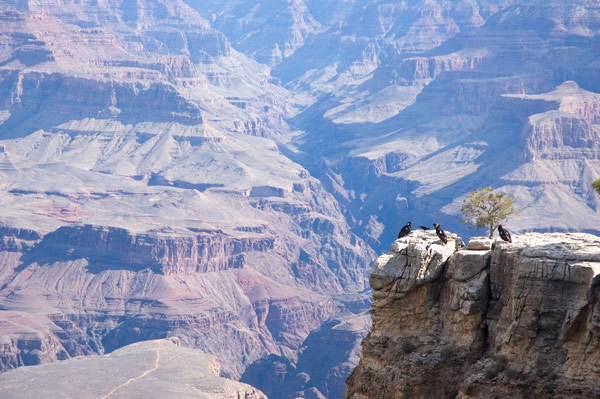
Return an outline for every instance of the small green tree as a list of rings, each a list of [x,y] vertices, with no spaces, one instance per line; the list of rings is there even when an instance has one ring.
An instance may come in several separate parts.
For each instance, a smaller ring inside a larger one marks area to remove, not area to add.
[[[592,186],[596,192],[600,195],[600,177],[592,182]]]
[[[484,187],[470,192],[469,198],[465,199],[461,208],[463,215],[462,223],[469,224],[469,228],[473,228],[472,223],[478,228],[489,227],[489,238],[493,238],[494,231],[500,222],[506,219],[511,215],[516,214],[517,210],[512,205],[515,198],[511,195],[507,195],[503,193],[494,193],[492,187]]]

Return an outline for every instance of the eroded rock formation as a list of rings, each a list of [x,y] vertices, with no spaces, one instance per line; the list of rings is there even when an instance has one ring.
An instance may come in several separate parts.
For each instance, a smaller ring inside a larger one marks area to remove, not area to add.
[[[138,233],[119,228],[86,225],[62,227],[44,236],[32,230],[3,228],[0,270],[0,370],[67,359],[71,357],[109,352],[136,341],[177,336],[184,345],[198,348],[219,357],[225,375],[238,377],[249,363],[270,353],[281,353],[292,358],[309,333],[344,307],[343,302],[357,300],[352,294],[342,292],[342,288],[359,276],[352,272],[338,281],[333,272],[313,267],[319,251],[306,247],[294,251],[289,244],[284,246],[276,235],[262,231],[243,231],[235,237],[219,230]],[[336,245],[334,241],[324,240],[333,257],[343,256],[353,263],[354,256]],[[294,269],[290,271],[287,259],[292,253]]]
[[[546,234],[530,233],[517,236],[513,244],[483,239],[473,240],[466,247],[454,252],[454,241],[443,247],[430,232],[416,232],[408,238],[397,240],[387,254],[381,256],[372,266],[370,284],[374,290],[372,308],[373,329],[364,341],[361,361],[347,381],[344,399],[429,398],[486,398],[509,397],[564,398],[596,398],[600,393],[599,296],[598,285],[600,270],[600,238],[586,234]]]
[[[360,343],[367,333],[370,327],[370,316],[365,312],[358,315],[348,314],[333,320],[329,320],[318,329],[310,333],[299,350],[298,360],[272,354],[256,361],[246,369],[240,380],[262,390],[271,399],[324,398],[341,398],[344,391],[346,379],[359,360],[360,354]]]
[[[74,3],[61,0],[42,2],[18,0],[0,3],[0,248],[0,371],[85,355],[106,353],[137,341],[177,336],[183,344],[219,357],[223,375],[239,377],[249,364],[274,352],[296,360],[298,350],[311,331],[358,300],[368,281],[366,266],[374,251],[352,232],[337,202],[309,172],[283,154],[280,140],[294,132],[285,120],[297,111],[298,102],[271,75],[269,69],[239,53],[219,31],[182,1],[154,0]]]
[[[0,3],[0,224],[14,231],[0,230],[0,331],[2,369],[106,351],[139,340],[178,335],[184,345],[199,347],[220,357],[224,372],[237,377],[252,363],[276,353],[293,363],[299,384],[291,392],[334,392],[346,367],[328,366],[331,377],[302,363],[313,350],[299,353],[310,331],[360,296],[367,278],[364,266],[397,232],[396,220],[416,220],[418,215],[457,231],[460,196],[482,184],[515,194],[523,212],[513,229],[597,231],[600,199],[588,184],[600,173],[598,75],[599,5],[589,0],[532,1],[527,4],[513,0],[351,1],[314,0],[270,1],[153,0],[69,1],[8,0]],[[417,280],[423,287],[438,279],[439,267]]]

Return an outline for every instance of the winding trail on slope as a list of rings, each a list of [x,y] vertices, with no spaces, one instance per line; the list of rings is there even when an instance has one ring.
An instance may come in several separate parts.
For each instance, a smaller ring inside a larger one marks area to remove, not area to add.
[[[129,379],[124,383],[118,386],[113,389],[108,393],[99,399],[105,399],[109,397],[113,394],[120,389],[137,380],[140,379],[153,372],[157,369],[160,359],[160,350],[162,342],[159,341],[156,350],[156,357],[154,365],[151,369],[147,370],[138,376]]]

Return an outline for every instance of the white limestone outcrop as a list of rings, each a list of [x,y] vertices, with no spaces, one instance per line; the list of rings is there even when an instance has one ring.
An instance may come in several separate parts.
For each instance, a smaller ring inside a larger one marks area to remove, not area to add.
[[[361,361],[347,381],[345,399],[428,398],[487,398],[502,397],[595,398],[600,395],[600,289],[600,238],[589,234],[531,233],[515,236],[513,242],[496,241],[491,249],[456,249],[449,243],[446,248],[438,245],[435,238],[419,232],[393,244],[392,251],[382,256],[373,264],[370,283],[374,290],[372,308],[373,330],[364,341]],[[470,242],[485,242],[479,238]]]

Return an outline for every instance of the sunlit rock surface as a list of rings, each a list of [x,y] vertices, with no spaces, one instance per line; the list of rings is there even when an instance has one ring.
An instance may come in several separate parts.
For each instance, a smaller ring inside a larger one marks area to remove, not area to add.
[[[182,235],[175,232],[135,234],[123,229],[88,226],[62,227],[40,239],[34,232],[19,231],[24,247],[8,248],[2,252],[2,282],[0,304],[3,310],[0,326],[3,348],[0,358],[4,369],[108,351],[139,340],[178,336],[184,345],[196,347],[218,356],[227,375],[239,375],[248,363],[269,353],[286,353],[291,357],[310,332],[347,304],[354,309],[357,294],[350,293],[363,285],[352,287],[337,278],[333,272],[321,271],[310,264],[312,250],[307,246],[294,256],[292,246],[281,252],[279,238],[250,233],[246,236],[235,238],[222,232],[207,231]],[[293,270],[289,269],[289,256],[301,257]],[[361,270],[357,269],[358,274],[348,276],[348,282],[361,278]],[[356,262],[352,254],[348,261]],[[12,240],[16,245],[19,241],[17,237]]]
[[[511,228],[522,231],[581,231],[599,233],[596,222],[600,203],[589,183],[600,174],[597,95],[600,91],[597,52],[600,12],[597,2],[585,0],[531,1],[406,1],[392,4],[381,0],[363,0],[348,2],[300,0],[280,7],[302,9],[304,17],[295,19],[295,25],[274,19],[273,25],[290,35],[307,14],[321,25],[303,30],[302,44],[276,64],[272,71],[298,99],[312,99],[312,106],[303,109],[291,122],[305,132],[290,142],[292,158],[305,165],[337,197],[356,232],[378,251],[384,250],[405,221],[420,218],[428,225],[438,223],[463,235],[470,234],[459,220],[461,202],[470,190],[489,185],[514,195],[522,212]],[[206,7],[196,6],[204,17],[228,26],[226,35],[233,40],[251,40],[258,23],[269,19],[269,7],[243,7],[240,0],[219,8],[212,1]],[[272,39],[261,44],[275,48]]]
[[[513,244],[496,240],[493,249],[445,251],[432,239],[424,241],[421,232],[394,244],[400,251],[381,256],[372,267],[371,285],[374,289],[371,311],[373,322],[372,330],[364,341],[361,361],[348,380],[344,398],[492,398],[499,397],[596,398],[599,394],[598,363],[600,359],[600,343],[598,335],[598,282],[600,271],[600,238],[587,234],[544,234],[532,233],[514,236]],[[407,257],[401,253],[412,248],[418,249],[419,255]],[[441,258],[441,266],[430,261],[437,256]],[[436,276],[428,280],[422,278],[427,275]],[[401,272],[414,269],[417,273]],[[388,277],[384,285],[382,276]]]
[[[197,350],[181,347],[177,340],[165,339],[135,343],[103,356],[91,356],[67,360],[58,364],[24,367],[0,375],[0,387],[3,399],[68,397],[73,398],[141,398],[226,399],[234,398],[255,399],[267,399],[266,395],[251,386],[221,377],[219,363],[215,358]]]
[[[296,134],[284,119],[296,112],[299,104],[271,77],[269,69],[233,49],[225,36],[182,1],[145,0],[140,2],[5,2],[0,5],[0,273],[0,370],[106,352],[137,341],[177,336],[185,346],[199,348],[220,358],[223,375],[237,377],[255,360],[276,352],[293,358],[308,334],[334,315],[365,301],[367,267],[375,252],[351,230],[335,198],[306,169],[283,154],[279,143]]]
[[[157,0],[93,2],[7,0],[0,5],[0,243],[2,331],[2,369],[108,351],[135,341],[177,335],[184,343],[219,356],[225,374],[238,377],[254,362],[274,354],[295,362],[308,333],[350,309],[359,315],[364,309],[367,265],[388,246],[406,220],[431,227],[434,222],[462,235],[467,232],[458,215],[462,200],[472,188],[489,185],[514,195],[521,213],[507,224],[511,231],[584,231],[596,233],[600,199],[589,185],[600,173],[598,154],[599,4],[590,0],[470,1],[295,0],[291,1],[171,1]],[[413,283],[428,285],[443,271],[438,264]],[[479,305],[454,299],[454,306],[469,312]]]

